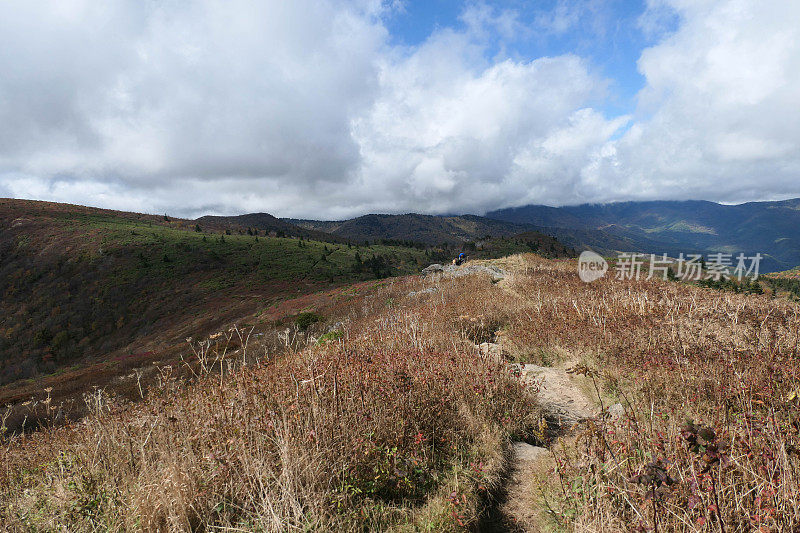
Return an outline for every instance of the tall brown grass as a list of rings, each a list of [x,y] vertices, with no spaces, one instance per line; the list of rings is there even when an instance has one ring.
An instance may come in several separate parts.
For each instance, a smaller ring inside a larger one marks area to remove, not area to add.
[[[144,401],[130,406],[98,393],[91,397],[94,413],[79,424],[4,440],[0,478],[0,519],[8,530],[277,530],[448,530],[475,527],[507,464],[507,440],[528,437],[540,421],[533,398],[503,362],[482,355],[474,344],[502,338],[506,358],[546,365],[571,360],[596,384],[605,406],[619,401],[625,413],[621,418],[597,417],[550,444],[556,461],[551,478],[539,495],[555,529],[600,531],[792,531],[800,529],[800,366],[798,357],[800,309],[796,303],[767,296],[729,294],[676,282],[603,280],[590,284],[580,283],[573,264],[520,255],[500,262],[513,274],[497,285],[482,277],[447,280],[395,280],[358,297],[347,297],[327,312],[329,322],[308,334],[285,333],[283,354],[270,349],[255,362],[243,354],[244,344],[220,359],[212,344],[195,347],[208,370],[189,382],[164,369],[162,385]],[[333,323],[341,333],[316,341]],[[265,352],[259,342],[250,341],[250,354]]]
[[[438,291],[418,298],[406,294],[426,282],[401,280],[340,305],[334,318],[342,332],[318,343],[313,339],[325,330],[312,331],[306,349],[297,349],[298,331],[285,331],[283,354],[268,353],[255,362],[247,353],[261,353],[261,345],[235,329],[211,341],[193,344],[186,356],[195,377],[186,381],[178,369],[161,368],[160,383],[143,402],[131,405],[97,391],[87,396],[93,414],[73,426],[47,429],[26,437],[7,437],[3,445],[0,479],[0,521],[8,530],[133,531],[181,531],[223,528],[240,531],[345,530],[423,528],[443,530],[474,526],[506,463],[505,444],[512,435],[521,436],[537,425],[538,414],[525,388],[502,362],[482,357],[473,345],[476,326],[465,332],[462,323],[500,325],[508,311],[494,305],[496,289],[487,279],[442,282]],[[236,349],[225,351],[232,339]]]
[[[620,401],[626,415],[617,421],[602,418],[586,423],[576,436],[556,446],[561,496],[551,502],[557,522],[584,530],[797,531],[800,527],[800,357],[800,306],[788,300],[726,293],[665,281],[622,282],[609,278],[589,285],[578,281],[571,264],[561,264],[516,276],[511,286],[524,302],[511,325],[509,337],[531,354],[568,352],[591,367],[590,371],[610,401]]]

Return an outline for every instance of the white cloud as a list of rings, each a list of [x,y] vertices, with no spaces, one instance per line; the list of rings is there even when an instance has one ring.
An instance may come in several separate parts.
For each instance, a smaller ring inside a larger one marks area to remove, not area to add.
[[[495,36],[511,39],[522,30],[515,13],[471,3],[462,15],[466,30],[440,29],[423,44],[411,49],[392,49],[379,16],[399,7],[380,3],[204,1],[153,4],[119,0],[102,4],[74,1],[53,12],[42,2],[13,3],[0,33],[0,49],[14,52],[0,58],[0,66],[20,74],[0,79],[3,125],[0,164],[4,186],[18,196],[195,214],[205,210],[235,212],[252,209],[299,216],[345,216],[367,211],[430,211],[483,209],[507,203],[508,188],[525,189],[518,158],[557,129],[571,124],[573,114],[601,91],[604,84],[590,75],[586,64],[574,55],[526,62],[484,57]]]
[[[285,216],[337,218],[369,212],[471,212],[526,203],[568,203],[644,198],[696,198],[743,200],[800,193],[800,37],[793,21],[800,20],[800,5],[788,2],[652,0],[638,23],[661,42],[643,52],[638,67],[647,80],[636,116],[607,117],[596,108],[606,95],[608,81],[598,78],[588,61],[573,54],[524,60],[504,54],[505,44],[529,32],[516,12],[470,2],[462,14],[463,30],[440,28],[418,47],[392,47],[381,18],[403,9],[403,2],[313,0],[150,2],[115,0],[109,2],[22,0],[5,4],[0,29],[0,194],[185,215],[266,211]],[[572,6],[560,1],[548,18],[533,22],[558,35],[591,15],[598,2],[586,1]],[[681,22],[672,34],[664,30],[675,13]]]
[[[49,2],[24,2],[5,6],[0,29],[0,69],[5,73],[0,80],[0,171],[21,173],[49,181],[64,175],[88,180],[117,181],[133,189],[187,179],[252,178],[256,190],[263,179],[284,178],[291,183],[311,185],[317,179],[343,180],[359,162],[358,147],[349,137],[350,116],[371,102],[376,88],[375,57],[385,40],[385,29],[373,19],[371,5],[336,6],[328,2],[309,1],[279,2],[221,1],[145,3],[131,1],[70,3],[55,12],[48,9]]]
[[[411,209],[432,212],[487,209],[506,202],[511,198],[537,200],[530,191],[547,183],[546,193],[549,199],[557,197],[569,182],[576,179],[592,143],[602,142],[621,125],[619,121],[609,122],[596,112],[582,107],[603,88],[603,83],[592,76],[582,60],[574,56],[543,58],[527,63],[506,60],[483,69],[472,69],[463,52],[469,50],[468,36],[446,33],[434,37],[412,55],[402,61],[385,64],[382,72],[380,96],[371,112],[355,123],[354,133],[364,155],[363,180],[369,185],[366,189],[382,209],[395,209],[398,198]]]
[[[519,13],[510,9],[499,11],[484,3],[468,3],[459,18],[467,26],[467,33],[486,38],[493,34],[504,40],[514,40],[522,34],[528,33],[529,29],[520,19]]]
[[[682,23],[678,29],[658,44],[642,53],[638,66],[648,81],[640,98],[644,118],[614,145],[615,156],[607,159],[594,176],[606,188],[597,192],[600,200],[631,198],[705,198],[726,201],[742,201],[800,194],[800,30],[795,22],[800,19],[800,4],[780,0],[756,2],[737,0],[699,2],[684,0],[674,0],[668,4],[679,13]],[[619,189],[611,191],[611,183]]]
[[[534,23],[535,29],[540,32],[561,36],[571,31],[580,31],[586,37],[597,37],[605,34],[611,21],[609,8],[611,3],[606,0],[558,0],[550,10],[541,10],[535,18]]]

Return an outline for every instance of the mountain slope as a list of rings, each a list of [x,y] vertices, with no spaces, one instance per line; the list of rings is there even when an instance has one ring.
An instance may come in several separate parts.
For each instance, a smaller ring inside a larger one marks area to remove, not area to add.
[[[272,233],[279,236],[300,237],[319,241],[334,242],[346,242],[343,238],[326,232],[300,227],[266,213],[252,213],[235,216],[213,216],[209,215],[198,218],[194,222],[205,228],[220,230],[234,230],[238,231],[257,230],[261,232]]]
[[[428,260],[423,250],[393,246],[356,246],[296,239],[247,235],[237,231],[212,233],[194,221],[44,202],[0,199],[0,384],[51,373],[76,363],[144,353],[184,342],[188,332],[204,332],[232,316],[237,316],[289,296],[295,296],[350,282],[418,271]]]
[[[737,205],[725,205],[704,201],[679,201],[629,202],[606,204],[589,204],[557,208],[533,205],[488,212],[487,217],[519,224],[530,224],[555,228],[564,233],[583,231],[594,237],[599,230],[612,239],[617,239],[627,244],[627,248],[620,247],[618,242],[612,248],[655,253],[688,253],[696,251],[752,254],[758,252],[765,255],[763,266],[768,270],[783,270],[800,264],[800,199],[775,202],[754,202]]]
[[[433,245],[447,244],[456,244],[481,239],[488,236],[496,237],[511,236],[530,230],[529,226],[489,219],[473,215],[455,216],[443,216],[412,214],[397,215],[371,214],[344,221],[321,221],[286,219],[288,222],[304,228],[328,232],[355,241],[370,241],[385,240],[417,242]]]
[[[528,253],[487,263],[508,273],[501,284],[484,275],[452,277],[410,277],[342,291],[317,325],[296,333],[301,342],[275,351],[272,342],[282,330],[260,331],[247,343],[228,344],[222,331],[191,346],[226,363],[198,369],[199,376],[189,382],[164,379],[134,405],[96,395],[98,406],[79,423],[50,428],[27,438],[0,439],[0,521],[11,531],[49,530],[55,524],[69,531],[140,529],[214,530],[259,531],[506,531],[550,529],[612,531],[660,525],[663,532],[727,523],[727,530],[751,530],[756,515],[761,529],[795,532],[800,521],[800,457],[797,452],[798,341],[800,307],[789,300],[754,294],[723,293],[691,284],[658,279],[620,280],[611,275],[590,284],[579,280],[575,261],[547,261]],[[768,498],[758,500],[760,489],[769,490]]]
[[[472,259],[491,259],[504,257],[516,254],[533,253],[548,259],[553,259],[575,257],[577,254],[575,250],[564,244],[552,236],[532,231],[517,234],[511,237],[495,237],[467,243],[463,246],[468,252],[468,257]]]

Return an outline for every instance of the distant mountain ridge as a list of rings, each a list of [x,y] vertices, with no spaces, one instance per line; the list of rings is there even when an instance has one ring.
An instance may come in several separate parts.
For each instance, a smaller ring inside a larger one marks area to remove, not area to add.
[[[343,242],[347,240],[329,232],[316,230],[312,228],[302,228],[266,213],[251,213],[242,215],[226,216],[219,216],[209,215],[203,216],[193,221],[203,227],[220,230],[239,230],[246,228],[288,236],[335,242]]]
[[[370,214],[343,221],[320,221],[297,219],[281,219],[285,222],[309,230],[322,231],[356,241],[370,241],[381,239],[418,242],[430,245],[457,244],[482,239],[486,237],[509,237],[532,230],[529,224],[519,224],[472,215],[451,216],[426,215],[411,213],[399,215],[379,214]]]
[[[558,207],[531,205],[488,212],[485,217],[513,223],[547,227],[558,237],[562,233],[565,244],[576,245],[569,237],[584,231],[582,244],[592,248],[593,240],[602,245],[606,236],[610,248],[651,253],[666,253],[670,254],[700,252],[744,253],[748,254],[761,253],[765,256],[762,265],[766,271],[785,270],[800,264],[800,199],[768,202],[752,202],[736,205],[725,205],[707,201],[667,201],[625,202]]]
[[[800,265],[800,198],[791,200],[724,205],[708,201],[662,201],[624,202],[558,207],[531,205],[488,212],[485,216],[468,215],[372,214],[341,221],[320,221],[297,219],[280,219],[285,222],[310,231],[319,231],[356,241],[373,241],[383,239],[420,242],[432,245],[464,243],[490,237],[509,237],[532,231],[556,238],[561,244],[578,250],[591,249],[608,256],[623,251],[676,255],[694,253],[760,253],[764,256],[761,264],[762,272],[786,270]]]

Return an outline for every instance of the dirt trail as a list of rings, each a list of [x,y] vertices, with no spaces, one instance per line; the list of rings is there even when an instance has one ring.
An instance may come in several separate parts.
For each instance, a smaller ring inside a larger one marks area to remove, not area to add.
[[[547,448],[522,442],[515,442],[512,447],[512,454],[508,477],[502,495],[502,502],[481,530],[492,531],[542,532],[549,530],[543,519],[541,507],[542,488],[551,476],[555,465],[552,453]],[[548,426],[547,432],[551,437],[565,434],[580,421],[598,416],[601,412],[598,403],[590,395],[584,378],[570,373],[569,369],[575,366],[575,362],[567,362],[557,367],[544,367],[531,364],[516,365],[523,380],[537,390],[536,399],[541,406]],[[498,339],[498,343],[486,343],[476,346],[486,355],[494,355],[500,359],[503,353],[502,339]],[[506,279],[497,284],[499,288],[521,297]],[[506,261],[501,266],[514,273],[515,265]]]
[[[538,386],[537,398],[547,417],[560,428],[567,429],[581,420],[598,415],[596,404],[582,389],[577,377],[567,372],[574,364],[566,363],[563,368],[544,367],[528,364],[519,366],[523,380],[535,387]]]
[[[511,531],[518,532],[542,532],[551,530],[544,521],[541,506],[542,488],[552,477],[555,464],[550,449],[522,442],[514,442],[512,448],[512,453],[508,476],[501,495],[499,505],[492,509],[478,529],[487,532]],[[583,420],[595,417],[601,413],[598,404],[592,397],[584,377],[568,372],[577,363],[567,362],[557,367],[544,367],[531,364],[515,365],[520,372],[522,380],[536,390],[536,400],[542,408],[546,422],[548,439],[566,434],[576,424]],[[506,272],[512,275],[527,267],[514,257],[502,260],[474,261],[467,263],[503,269],[504,277],[497,285],[498,289],[506,291],[519,298],[523,298],[505,276]],[[485,342],[475,346],[485,356],[503,360],[504,352],[501,337],[494,342]],[[616,405],[608,411],[614,416]]]
[[[506,530],[525,532],[540,532],[549,530],[542,522],[541,509],[542,486],[552,474],[554,466],[553,457],[549,449],[521,442],[513,443],[511,463],[503,501],[499,510]],[[599,411],[595,403],[584,391],[579,377],[567,373],[572,364],[567,364],[561,368],[545,367],[530,365],[519,365],[523,380],[538,388],[537,399],[543,410],[548,426],[548,433],[554,436],[566,433],[578,422],[598,415]]]

